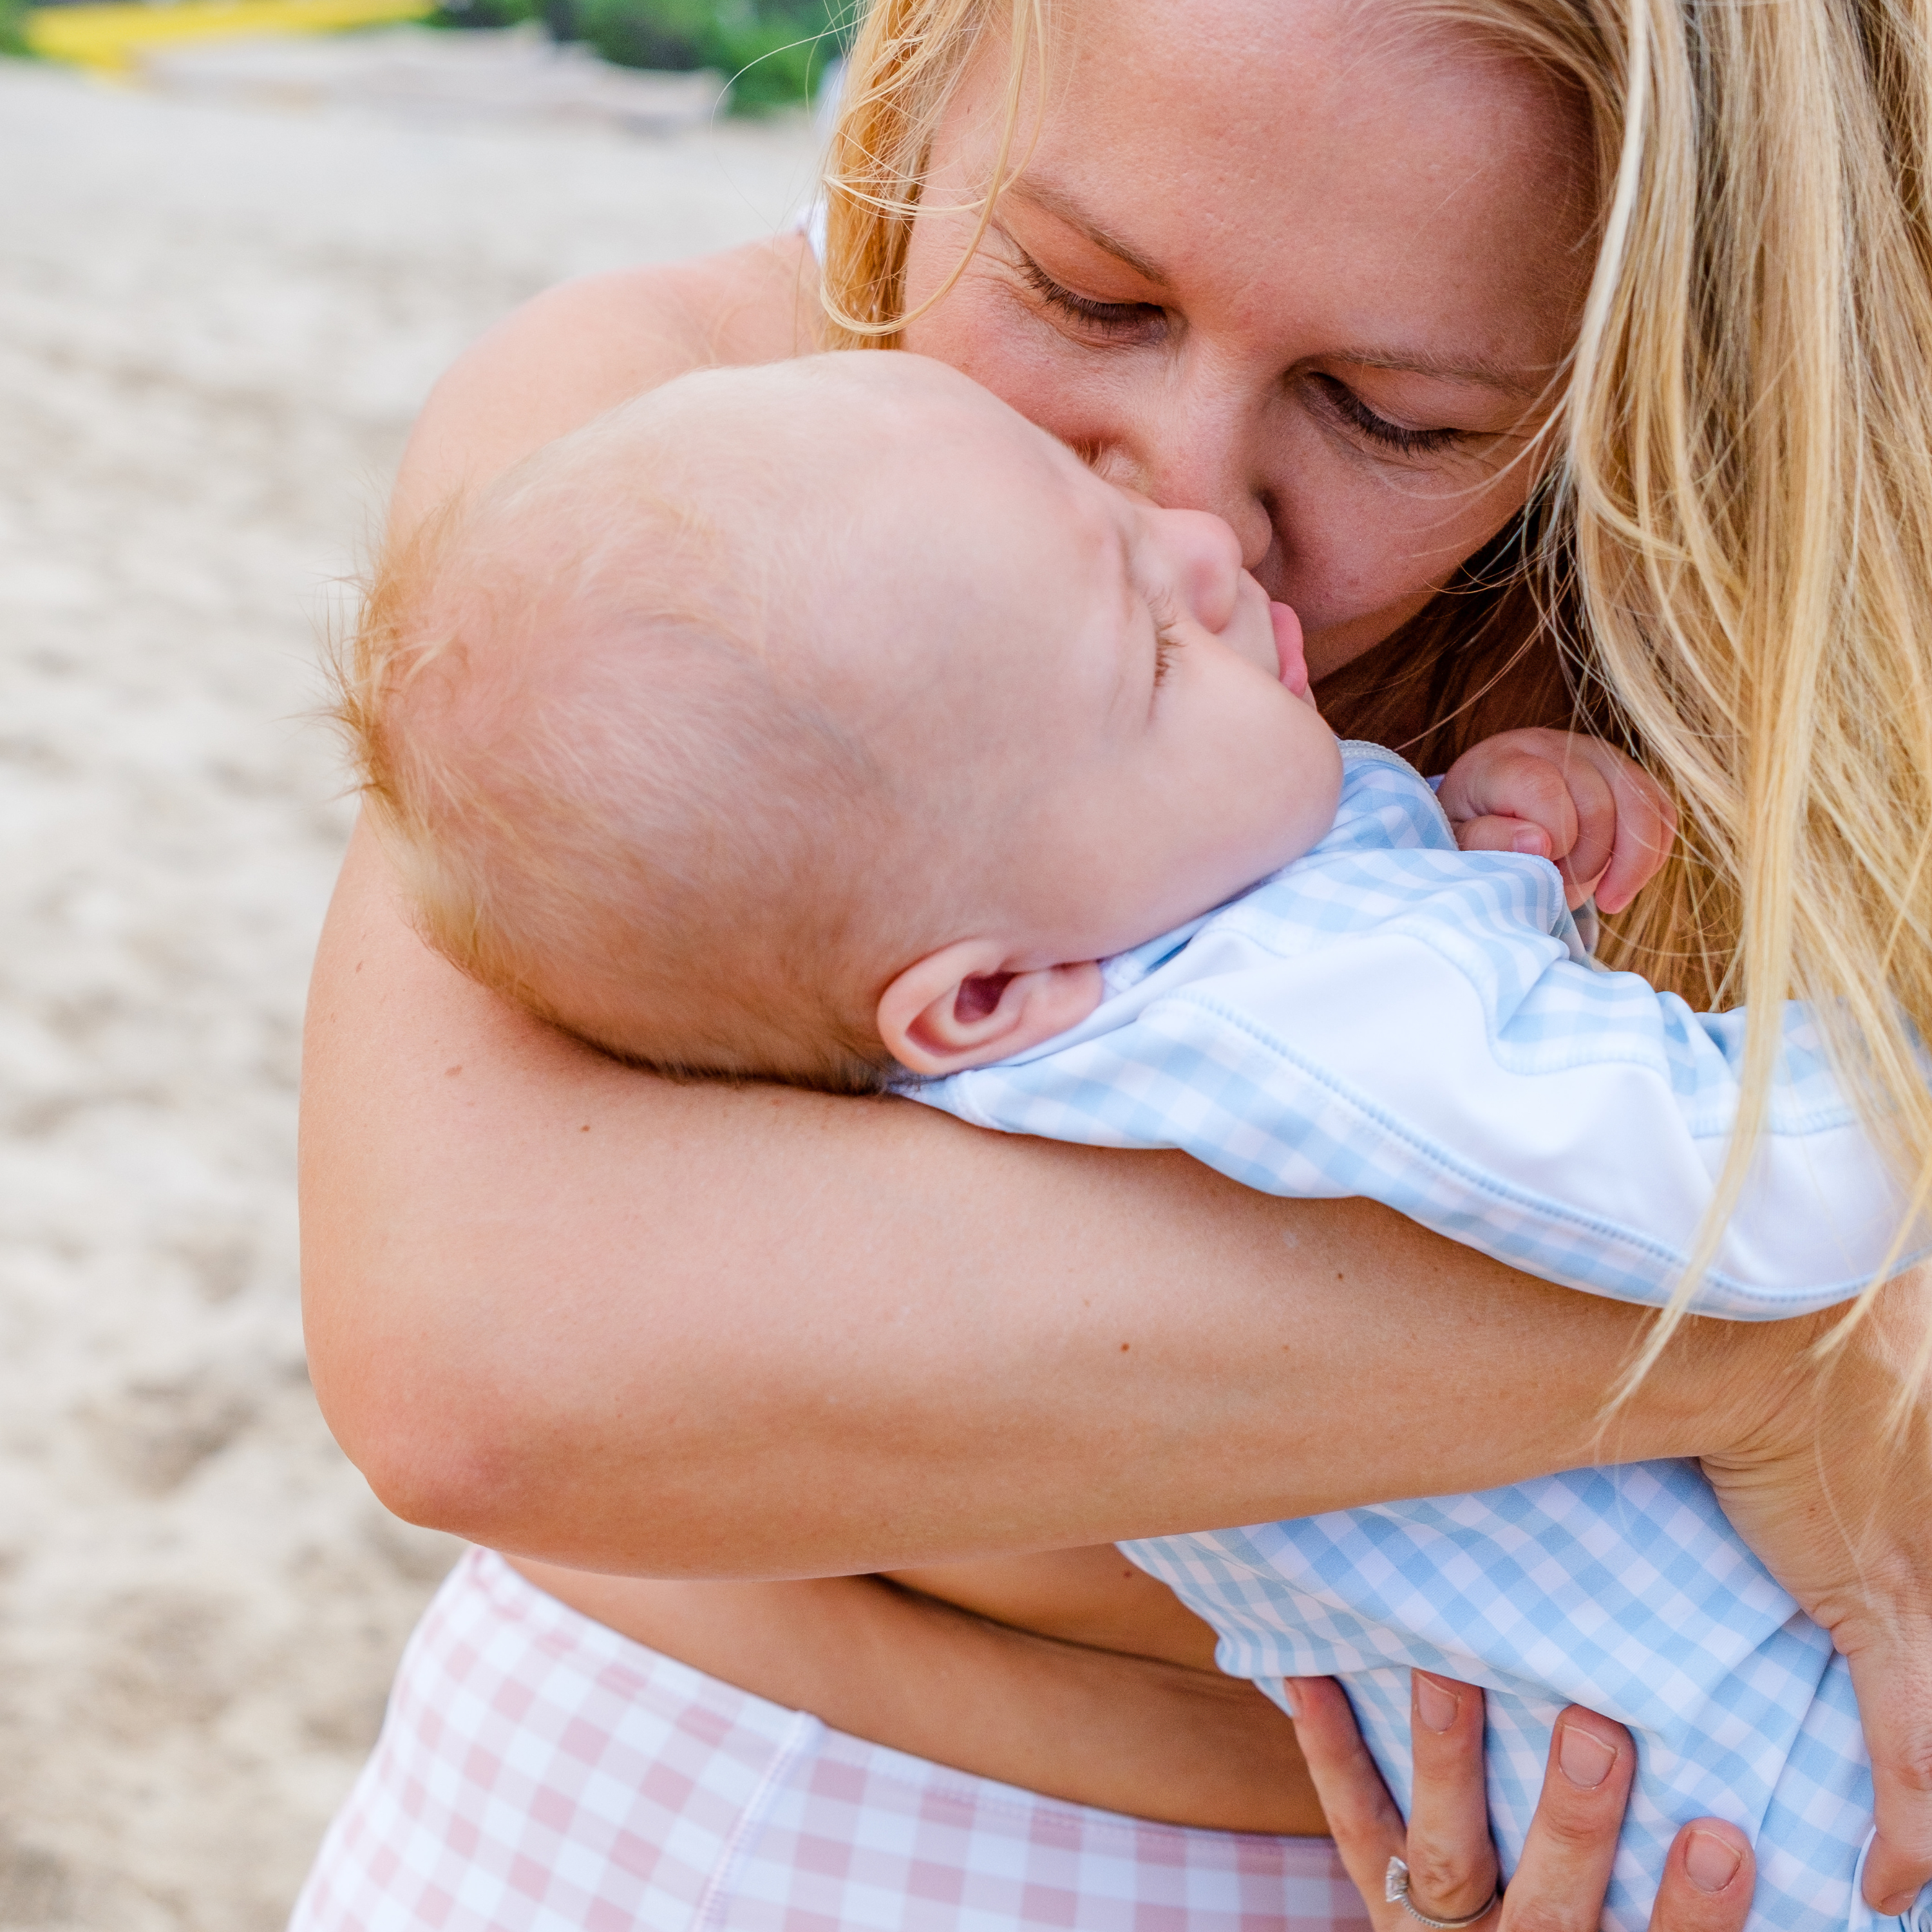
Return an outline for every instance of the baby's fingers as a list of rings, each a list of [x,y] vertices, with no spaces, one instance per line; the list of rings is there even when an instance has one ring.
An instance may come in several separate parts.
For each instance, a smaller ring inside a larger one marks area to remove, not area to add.
[[[1676,838],[1677,821],[1675,807],[1658,782],[1635,763],[1612,752],[1598,764],[1615,798],[1612,853],[1595,886],[1595,897],[1600,910],[1612,914],[1624,909],[1664,863]],[[1594,748],[1608,753],[1610,747]]]
[[[1457,844],[1462,851],[1509,852],[1544,858],[1553,856],[1550,835],[1539,825],[1527,819],[1492,814],[1466,821],[1456,827]]]
[[[1582,835],[1576,796],[1558,760],[1568,741],[1562,734],[1526,730],[1500,735],[1481,744],[1456,762],[1445,778],[1438,796],[1463,850],[1515,851],[1562,862],[1572,853]],[[1602,826],[1602,856],[1606,862],[1610,849],[1608,821]]]

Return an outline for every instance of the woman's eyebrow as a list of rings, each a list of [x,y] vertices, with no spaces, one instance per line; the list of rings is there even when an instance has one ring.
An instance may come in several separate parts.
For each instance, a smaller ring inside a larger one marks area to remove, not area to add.
[[[1382,352],[1346,349],[1330,352],[1322,359],[1365,368],[1420,375],[1435,380],[1486,388],[1519,398],[1528,398],[1541,394],[1546,386],[1511,366],[1482,358],[1462,358],[1433,356],[1424,352],[1407,350]]]
[[[1069,226],[1101,250],[1114,257],[1148,281],[1165,286],[1168,279],[1164,270],[1144,255],[1096,223],[1070,199],[1049,185],[1022,177],[1004,190],[1009,196],[1024,200]]]

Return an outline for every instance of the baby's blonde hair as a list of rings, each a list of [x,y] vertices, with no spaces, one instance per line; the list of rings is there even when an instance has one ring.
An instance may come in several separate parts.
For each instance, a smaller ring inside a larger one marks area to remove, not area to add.
[[[478,497],[454,500],[380,556],[352,635],[335,655],[336,718],[347,734],[371,821],[402,879],[424,939],[466,974],[609,1052],[671,1073],[774,1077],[841,1092],[876,1090],[892,1070],[874,1023],[876,937],[878,885],[858,856],[875,849],[892,802],[866,747],[767,662],[755,567],[709,517],[622,482],[598,448],[614,432],[608,420],[538,454]]]
[[[1577,702],[1658,768],[1678,800],[1684,832],[1671,863],[1610,934],[1606,956],[1709,1006],[1752,1002],[1742,1120],[1705,1241],[1636,1372],[1664,1343],[1744,1180],[1776,1064],[1782,999],[1810,999],[1839,1067],[1905,1184],[1916,1219],[1932,1200],[1932,1103],[1920,1042],[1932,1036],[1932,46],[1909,0],[1409,0],[1395,16],[1452,25],[1538,65],[1588,113],[1598,191],[1594,276],[1550,436],[1548,472],[1516,536],[1523,648],[1540,624],[1562,634]],[[1007,134],[981,214],[1024,158],[1028,72],[1046,100],[1046,0],[873,0],[857,40],[829,166],[825,305],[834,342],[892,346],[904,321],[906,250],[935,130],[976,51],[1005,40]],[[1487,648],[1495,598],[1440,599],[1418,630],[1438,656]]]

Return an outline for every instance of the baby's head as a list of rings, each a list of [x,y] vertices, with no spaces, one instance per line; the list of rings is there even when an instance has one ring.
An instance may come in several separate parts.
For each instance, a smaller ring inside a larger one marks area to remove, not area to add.
[[[1232,533],[1212,517],[1156,509],[1100,482],[1064,447],[954,370],[896,352],[839,356],[685,377],[548,446],[481,494],[454,502],[382,563],[345,676],[342,712],[356,739],[372,812],[430,942],[472,974],[610,1052],[660,1067],[865,1089],[898,1069],[940,1073],[1016,1052],[1078,1022],[1100,997],[1096,961],[1184,921],[1306,850],[1331,821],[1340,778],[1335,742],[1307,701],[1295,620],[1241,570]]]

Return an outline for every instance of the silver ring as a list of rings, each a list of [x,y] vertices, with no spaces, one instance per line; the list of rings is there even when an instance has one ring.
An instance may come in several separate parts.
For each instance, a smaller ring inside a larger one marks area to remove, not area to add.
[[[1488,1901],[1477,1912],[1462,1918],[1444,1920],[1432,1918],[1423,1913],[1409,1900],[1409,1871],[1402,1858],[1391,1856],[1385,1871],[1384,1896],[1386,1903],[1398,1904],[1413,1918],[1436,1932],[1463,1932],[1487,1916],[1499,1902],[1503,1888],[1499,1881]]]

